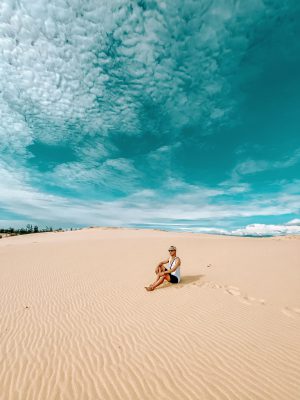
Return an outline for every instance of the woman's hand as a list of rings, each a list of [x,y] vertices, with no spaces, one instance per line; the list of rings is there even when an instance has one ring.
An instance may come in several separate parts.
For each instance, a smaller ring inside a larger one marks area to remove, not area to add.
[[[163,265],[162,263],[159,263],[155,270],[155,272],[156,274],[161,272],[161,269]]]

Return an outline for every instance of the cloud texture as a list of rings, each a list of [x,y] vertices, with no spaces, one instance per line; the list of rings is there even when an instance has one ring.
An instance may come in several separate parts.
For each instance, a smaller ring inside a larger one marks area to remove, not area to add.
[[[297,61],[297,41],[293,39],[300,30],[296,17],[300,12],[300,6],[296,1],[254,0],[246,3],[234,0],[141,1],[51,0],[3,0],[0,5],[0,158],[2,220],[13,221],[9,215],[13,214],[16,220],[34,219],[41,222],[63,221],[67,224],[127,224],[168,223],[184,221],[204,221],[210,226],[217,217],[221,224],[228,224],[225,220],[251,216],[287,215],[291,219],[299,217],[299,191],[287,189],[288,202],[283,201],[283,187],[294,187],[300,159],[300,143],[295,139],[299,121],[288,115],[293,126],[284,126],[292,139],[277,149],[277,133],[273,132],[272,141],[274,149],[265,141],[246,130],[262,114],[254,108],[256,86],[264,79],[263,95],[270,96],[279,84],[269,84],[265,78],[275,46],[282,65],[291,69]],[[270,173],[274,170],[286,171],[276,180],[270,174],[264,178],[264,185],[270,188],[270,194],[263,193],[258,180],[254,182],[253,175]],[[278,89],[278,93],[284,88],[287,98],[293,99],[297,85],[291,86],[286,78],[286,84]],[[268,110],[275,110],[279,103],[268,102]],[[265,128],[265,138],[270,138],[271,127]],[[270,57],[264,57],[266,50],[270,51]],[[283,38],[289,40],[289,50]]]

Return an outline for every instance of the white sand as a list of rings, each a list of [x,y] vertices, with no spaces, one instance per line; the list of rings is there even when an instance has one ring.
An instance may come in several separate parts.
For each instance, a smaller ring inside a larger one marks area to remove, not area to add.
[[[50,400],[145,399],[282,400],[300,400],[300,237],[257,239],[174,233],[149,230],[102,229],[98,228],[72,232],[36,234],[0,239],[0,400]],[[182,284],[168,285],[147,293],[143,287],[154,279],[153,269],[160,259],[168,257],[167,249],[170,244],[177,245],[182,262]]]

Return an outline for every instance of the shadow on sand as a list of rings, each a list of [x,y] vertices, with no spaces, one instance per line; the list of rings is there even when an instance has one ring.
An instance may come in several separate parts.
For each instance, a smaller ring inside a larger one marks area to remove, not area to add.
[[[186,275],[182,276],[181,280],[179,284],[180,285],[184,285],[194,283],[199,281],[206,276],[203,274],[201,275]]]
[[[185,275],[181,277],[181,279],[180,283],[176,284],[168,283],[166,282],[160,286],[155,289],[155,290],[164,289],[169,287],[173,287],[180,288],[186,285],[194,284],[197,282],[201,282],[201,280],[206,276],[202,274],[203,275]]]

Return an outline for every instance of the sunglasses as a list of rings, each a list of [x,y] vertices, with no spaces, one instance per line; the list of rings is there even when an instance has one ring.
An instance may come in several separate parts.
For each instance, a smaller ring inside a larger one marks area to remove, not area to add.
[[[174,250],[167,250],[170,252],[176,251]]]

